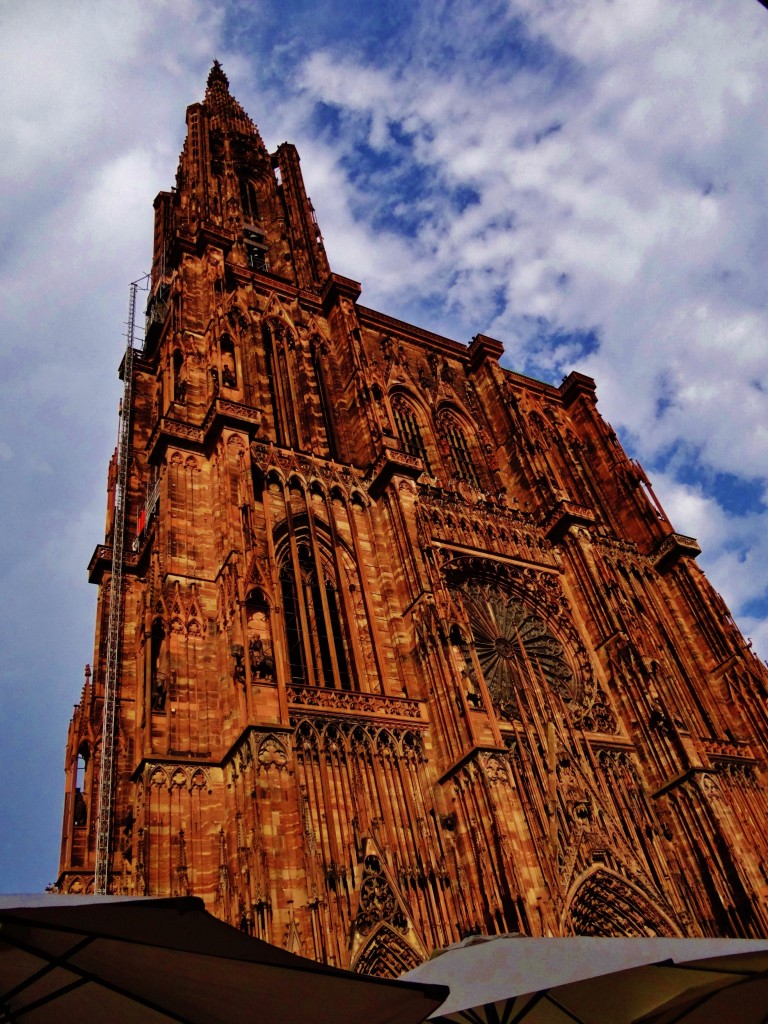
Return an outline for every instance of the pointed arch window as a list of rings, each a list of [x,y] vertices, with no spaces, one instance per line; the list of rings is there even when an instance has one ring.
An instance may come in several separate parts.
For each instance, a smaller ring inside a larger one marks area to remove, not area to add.
[[[392,409],[396,427],[402,444],[406,452],[418,458],[423,462],[426,472],[433,475],[424,441],[416,414],[412,406],[403,397],[398,395],[392,399]]]
[[[291,683],[295,685],[316,685],[349,690],[353,688],[350,666],[349,645],[340,608],[335,574],[330,564],[317,552],[313,553],[309,539],[304,539],[290,550],[281,567],[280,578],[287,649]]]
[[[484,486],[464,429],[452,413],[444,413],[440,421],[443,433],[449,448],[455,474],[458,479],[465,481],[480,489]]]
[[[163,671],[162,657],[166,633],[162,622],[158,617],[152,624],[150,639],[150,702],[152,714],[159,714],[164,713],[167,695],[167,679]]]
[[[240,179],[240,194],[243,213],[243,219],[244,223],[256,223],[260,218],[258,199],[256,189],[252,181],[246,178]]]
[[[286,346],[289,342],[289,333],[281,322],[268,322],[263,325],[262,333],[263,337],[266,374],[270,395],[276,441],[278,445],[296,448],[300,447],[295,411],[298,407],[287,359]]]
[[[88,744],[84,741],[78,750],[76,759],[73,822],[74,828],[81,828],[87,826],[88,816],[88,806],[85,795],[88,790],[87,778],[90,756]]]

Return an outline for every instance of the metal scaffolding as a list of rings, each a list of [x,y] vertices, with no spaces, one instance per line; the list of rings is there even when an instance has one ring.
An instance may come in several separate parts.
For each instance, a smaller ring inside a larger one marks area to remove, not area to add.
[[[102,734],[95,865],[94,891],[98,894],[108,894],[114,794],[118,695],[120,684],[120,657],[123,611],[123,578],[127,509],[127,494],[130,459],[130,430],[132,399],[134,343],[137,293],[140,285],[145,281],[145,277],[131,283],[126,348],[123,364],[123,397],[120,405],[117,452],[117,469],[112,536],[112,571],[109,590],[109,613],[105,676],[104,680]]]

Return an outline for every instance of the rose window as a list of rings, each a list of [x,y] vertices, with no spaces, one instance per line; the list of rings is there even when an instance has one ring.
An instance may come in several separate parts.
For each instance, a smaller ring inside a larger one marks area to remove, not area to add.
[[[504,703],[514,701],[515,690],[528,678],[543,678],[552,689],[567,701],[574,699],[576,687],[573,673],[566,660],[562,645],[548,630],[544,621],[532,612],[520,601],[494,588],[470,584],[462,587],[462,595],[470,620],[476,652],[491,696]]]

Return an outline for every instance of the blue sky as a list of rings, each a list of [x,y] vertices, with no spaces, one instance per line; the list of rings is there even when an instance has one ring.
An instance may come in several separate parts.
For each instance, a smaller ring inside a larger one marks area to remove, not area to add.
[[[0,746],[6,758],[0,809],[0,891],[35,891],[56,878],[66,727],[92,653],[95,591],[85,580],[85,565],[103,533],[106,465],[114,444],[128,284],[150,266],[153,196],[173,183],[187,104],[201,99],[212,58],[222,60],[235,94],[257,122],[270,150],[286,139],[296,144],[334,270],[363,282],[363,303],[465,342],[481,331],[505,342],[507,366],[557,382],[573,368],[596,377],[601,411],[644,465],[677,531],[697,536],[705,550],[700,562],[762,657],[768,656],[768,321],[765,280],[768,251],[766,94],[768,75],[768,12],[754,0],[565,0],[335,2],[159,0],[151,3],[29,1],[0,10],[2,92],[0,222],[0,368],[5,387],[0,422],[0,587]]]

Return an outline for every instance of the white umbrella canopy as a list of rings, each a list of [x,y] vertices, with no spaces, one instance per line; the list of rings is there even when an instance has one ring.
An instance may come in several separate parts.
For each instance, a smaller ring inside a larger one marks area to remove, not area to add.
[[[685,992],[697,989],[729,986],[768,969],[768,940],[561,938],[532,938],[517,936],[501,936],[492,938],[475,937],[446,950],[403,976],[402,980],[449,984],[452,991],[442,1006],[432,1016],[432,1020],[474,1024],[616,1024],[631,1024],[645,1015],[649,1015]],[[740,1017],[721,1013],[717,1024],[741,1021]],[[671,1015],[659,1019],[658,1024],[670,1024],[678,1018]]]
[[[288,1024],[420,1024],[443,1000],[448,990],[428,983],[413,985],[361,976],[306,960],[244,934],[208,914],[200,898],[146,899],[51,896],[43,897],[0,897],[0,1024],[80,1024],[103,1021],[112,1024],[168,1024],[231,1024],[242,1021],[278,1021]]]

